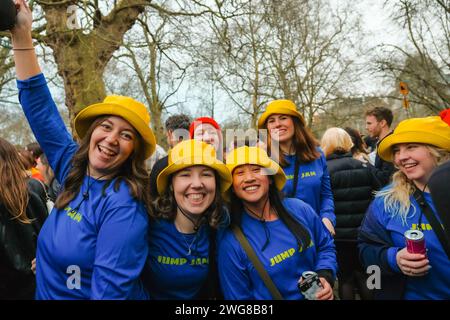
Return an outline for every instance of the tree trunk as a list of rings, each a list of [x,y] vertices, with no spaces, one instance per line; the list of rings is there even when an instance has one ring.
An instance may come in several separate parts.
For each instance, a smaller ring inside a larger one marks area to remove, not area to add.
[[[98,10],[92,30],[70,28],[69,4],[56,0],[47,0],[42,6],[47,21],[45,43],[51,47],[58,67],[58,74],[63,78],[66,96],[66,105],[69,111],[71,126],[73,127],[73,118],[79,111],[88,105],[102,101],[106,94],[103,78],[103,73],[107,64],[116,50],[121,46],[124,34],[132,27],[140,13],[144,10],[141,0],[119,0],[107,16],[102,16]]]
[[[150,76],[151,98],[150,109],[152,117],[151,118],[151,122],[157,141],[157,143],[167,150],[169,147],[165,138],[164,127],[161,120],[162,118],[162,106],[158,96],[157,87],[156,69],[157,67],[157,48],[156,43],[152,42],[150,48]]]

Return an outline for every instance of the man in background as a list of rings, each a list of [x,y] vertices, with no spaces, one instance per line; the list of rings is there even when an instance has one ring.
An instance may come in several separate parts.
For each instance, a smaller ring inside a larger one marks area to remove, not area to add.
[[[165,123],[166,136],[168,144],[170,149],[180,142],[186,139],[189,139],[189,128],[191,123],[191,119],[187,115],[183,114],[178,114],[170,116]],[[162,170],[168,165],[168,157],[166,154],[165,156],[156,161],[151,168],[150,177],[150,186],[151,194],[153,197],[157,196],[157,188],[156,181],[157,177]]]
[[[391,126],[393,119],[393,114],[390,109],[383,107],[375,107],[365,112],[366,122],[366,129],[369,136],[373,139],[377,139],[377,144],[391,132],[390,126]],[[395,171],[395,166],[391,163],[383,160],[377,155],[377,146],[374,151],[369,154],[370,163],[374,166],[371,167],[373,173],[379,181],[382,188],[389,183],[392,176]]]

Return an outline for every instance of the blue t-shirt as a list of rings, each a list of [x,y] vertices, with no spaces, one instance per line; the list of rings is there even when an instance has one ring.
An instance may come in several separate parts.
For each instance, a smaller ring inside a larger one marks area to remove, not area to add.
[[[375,198],[368,210],[367,215],[373,216],[389,233],[394,246],[387,250],[387,260],[391,269],[399,274],[402,273],[396,262],[396,256],[397,252],[406,246],[404,234],[407,230],[414,229],[418,229],[419,221],[424,234],[427,250],[427,255],[431,268],[426,276],[418,277],[407,277],[406,287],[405,291],[404,298],[408,300],[427,300],[450,299],[450,261],[436,235],[423,212],[415,200],[411,195],[410,200],[412,204],[406,219],[406,224],[403,223],[399,215],[394,216],[384,208],[384,197],[379,197]],[[439,217],[436,213],[430,194],[425,192],[424,197],[426,201],[439,220]]]
[[[250,244],[280,292],[284,299],[299,300],[304,298],[297,287],[297,283],[304,271],[332,270],[334,277],[337,270],[336,255],[334,241],[313,209],[301,200],[292,198],[283,200],[284,207],[308,230],[311,237],[311,243],[309,247],[300,251],[295,237],[280,219],[273,221],[263,222],[244,212],[242,216],[241,227]],[[232,231],[228,229],[219,244],[218,263],[220,282],[225,299],[241,300],[245,299],[256,300],[273,299],[270,293]],[[269,240],[267,247],[262,251],[267,239]]]
[[[148,216],[143,204],[135,200],[131,195],[127,185],[123,181],[116,192],[114,189],[115,180],[102,192],[107,180],[98,180],[85,176],[80,191],[65,209],[53,209],[39,233],[36,261],[36,299],[146,299],[147,295],[139,277],[144,266],[148,251],[147,237],[148,223]],[[58,181],[63,183],[71,167],[71,160],[78,147],[72,139],[63,122],[52,99],[43,75],[39,74],[27,80],[17,82],[19,90],[19,98],[26,116],[36,138],[46,155]],[[88,198],[82,196],[84,192],[88,192]]]
[[[306,163],[301,163],[299,167],[298,181],[295,193],[292,195],[294,185],[295,159],[296,155],[285,155],[285,159],[289,162],[289,166],[283,167],[283,169],[287,177],[286,183],[283,189],[284,194],[288,197],[294,197],[302,200],[309,204],[321,218],[328,218],[334,226],[336,223],[336,219],[334,211],[334,204],[333,195],[331,187],[330,177],[328,171],[325,157],[322,151],[318,149],[321,155],[319,159]]]
[[[177,230],[173,221],[161,219],[151,223],[149,233],[149,251],[148,260],[145,269],[146,286],[151,299],[173,299],[188,300],[197,298],[199,293],[207,278],[209,269],[209,236],[210,230],[209,226],[203,225],[197,233],[189,234],[183,234]]]

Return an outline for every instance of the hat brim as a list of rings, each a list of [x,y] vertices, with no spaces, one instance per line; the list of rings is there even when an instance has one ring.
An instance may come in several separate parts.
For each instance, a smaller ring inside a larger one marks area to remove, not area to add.
[[[300,121],[304,122],[304,119],[302,115],[297,111],[292,110],[292,109],[280,107],[278,107],[273,110],[268,111],[266,110],[261,116],[258,120],[258,129],[259,129],[263,128],[268,117],[274,114],[284,114],[296,117],[300,119]]]
[[[275,186],[279,191],[281,191],[285,185],[285,184],[287,180],[286,176],[282,168],[278,165],[277,164],[277,169],[276,174],[272,175],[274,180]],[[263,168],[270,170],[270,168],[263,166],[259,163],[256,162],[252,163],[248,162],[250,163],[239,164],[235,166],[231,169],[231,177],[233,172],[233,171],[240,166],[247,165],[247,164],[252,165],[257,165]],[[223,197],[225,201],[230,202],[231,198],[230,195],[231,189],[227,191],[229,192],[224,193]]]
[[[433,133],[434,132],[420,133],[420,139],[418,139],[418,131],[413,132],[406,132],[396,133],[389,135],[382,140],[378,146],[377,152],[380,157],[384,160],[389,162],[393,162],[393,156],[392,147],[397,144],[404,143],[414,143],[427,144],[435,146],[446,150],[450,152],[450,141],[449,139]]]
[[[232,183],[231,179],[231,175],[228,169],[225,164],[219,162],[211,164],[202,163],[204,157],[194,157],[190,159],[190,163],[187,163],[185,158],[180,159],[177,161],[169,165],[160,172],[157,178],[157,190],[159,195],[162,195],[168,186],[169,177],[174,173],[186,168],[194,166],[205,166],[210,168],[216,171],[220,178],[220,191],[223,195],[230,187]]]
[[[156,139],[151,129],[138,115],[119,104],[105,103],[98,103],[89,106],[80,111],[74,119],[74,126],[76,133],[79,138],[83,138],[93,122],[97,117],[105,115],[111,115],[118,116],[130,123],[133,127],[141,136],[144,141],[145,158],[147,159],[155,151],[156,145]]]
[[[231,174],[232,176],[232,173],[237,167],[245,165],[256,165],[261,167],[267,170],[271,171],[269,175],[274,177],[274,180],[276,188],[281,191],[283,188],[285,184],[287,179],[285,174],[281,167],[277,164],[277,170],[274,174],[273,170],[269,167],[264,166],[259,163],[256,162],[252,163],[249,162],[247,163],[237,165],[232,169]]]

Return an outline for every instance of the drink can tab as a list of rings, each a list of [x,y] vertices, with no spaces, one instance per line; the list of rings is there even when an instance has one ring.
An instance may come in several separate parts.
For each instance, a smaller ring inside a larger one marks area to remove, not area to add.
[[[298,287],[300,291],[305,297],[308,300],[316,300],[316,294],[319,290],[323,288],[319,278],[318,274],[312,271],[305,271],[302,274],[301,280],[300,278],[298,282]]]
[[[408,230],[404,233],[407,251],[410,253],[419,254],[426,254],[426,249],[424,233],[422,231],[418,230],[414,230],[410,229],[412,230]]]

